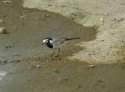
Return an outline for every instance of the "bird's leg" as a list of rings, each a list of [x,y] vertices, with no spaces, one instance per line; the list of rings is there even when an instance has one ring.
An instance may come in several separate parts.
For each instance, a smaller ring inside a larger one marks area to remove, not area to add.
[[[53,58],[55,58],[59,57],[60,48],[56,49],[58,50],[55,54],[54,52]]]
[[[60,48],[58,48],[57,56],[59,56]]]

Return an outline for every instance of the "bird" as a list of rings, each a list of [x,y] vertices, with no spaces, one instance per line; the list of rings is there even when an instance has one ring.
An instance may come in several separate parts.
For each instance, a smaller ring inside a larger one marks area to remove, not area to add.
[[[76,39],[80,39],[80,37],[76,37],[68,38],[57,38],[45,37],[47,38],[43,39],[43,44],[46,44],[47,47],[52,49],[53,48],[57,48],[58,50],[57,55],[54,57],[58,57],[60,55],[58,55],[60,51],[60,46],[67,41]]]

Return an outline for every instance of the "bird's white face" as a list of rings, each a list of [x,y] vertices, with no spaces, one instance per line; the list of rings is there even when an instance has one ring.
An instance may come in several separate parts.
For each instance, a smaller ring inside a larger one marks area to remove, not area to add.
[[[43,41],[43,45],[44,44],[48,43],[49,39],[44,39]]]

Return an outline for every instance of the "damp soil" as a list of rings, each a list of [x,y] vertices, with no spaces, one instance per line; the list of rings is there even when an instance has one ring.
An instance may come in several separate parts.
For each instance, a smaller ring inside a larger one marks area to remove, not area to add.
[[[1,68],[4,72],[5,70],[9,73],[2,79],[0,83],[0,91],[3,92],[84,92],[124,92],[125,90],[125,85],[125,64],[121,64],[103,65],[95,65],[93,66],[82,62],[74,61],[69,61],[65,59],[58,59],[50,60],[52,61],[45,59],[47,60],[37,61],[31,61],[15,63],[10,63],[5,66],[5,65],[0,67],[0,70]]]
[[[70,19],[69,19],[58,14],[50,13],[50,12],[33,9],[26,9],[22,8],[21,3],[23,2],[16,0],[12,0],[12,2],[8,3],[0,3],[0,19],[2,19],[4,21],[0,23],[0,26],[5,27],[7,30],[8,34],[1,34],[0,37],[1,41],[0,48],[1,55],[0,53],[0,61],[8,61],[23,60],[29,58],[33,59],[34,58],[44,57],[45,56],[53,52],[52,50],[46,48],[45,45],[42,45],[42,40],[47,37],[53,37],[57,38],[68,37],[80,37],[81,39],[77,41],[71,41],[70,44],[74,45],[74,43],[82,41],[87,41],[94,40],[96,37],[96,29],[93,27],[83,27],[82,25],[78,24],[77,24]],[[69,50],[68,46],[66,49],[68,48]]]
[[[90,41],[96,39],[97,31],[95,27],[85,27],[72,21],[72,20],[62,16],[58,14],[55,14],[51,12],[43,11],[35,9],[28,9],[22,8],[22,0],[12,0],[11,2],[7,3],[0,2],[0,19],[4,19],[0,24],[0,26],[7,28],[7,34],[0,34],[0,62],[1,60],[0,67],[0,73],[4,71],[8,73],[4,76],[2,80],[0,80],[0,92],[84,92],[124,92],[125,88],[125,80],[124,82],[125,76],[125,64],[100,65],[91,65],[78,61],[71,61],[66,58],[76,52],[80,51],[82,49],[75,45],[82,41]],[[54,37],[58,38],[67,37],[80,37],[80,39],[67,42],[62,46],[59,56],[60,57],[52,58],[51,55],[55,50],[47,48],[45,45],[42,45],[42,39],[47,37]],[[0,74],[0,79],[2,76]]]

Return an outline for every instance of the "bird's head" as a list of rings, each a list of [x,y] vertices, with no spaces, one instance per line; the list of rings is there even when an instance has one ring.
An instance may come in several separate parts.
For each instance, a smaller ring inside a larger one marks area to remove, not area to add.
[[[52,41],[52,38],[46,38],[43,40],[43,44],[47,44],[51,39]]]

